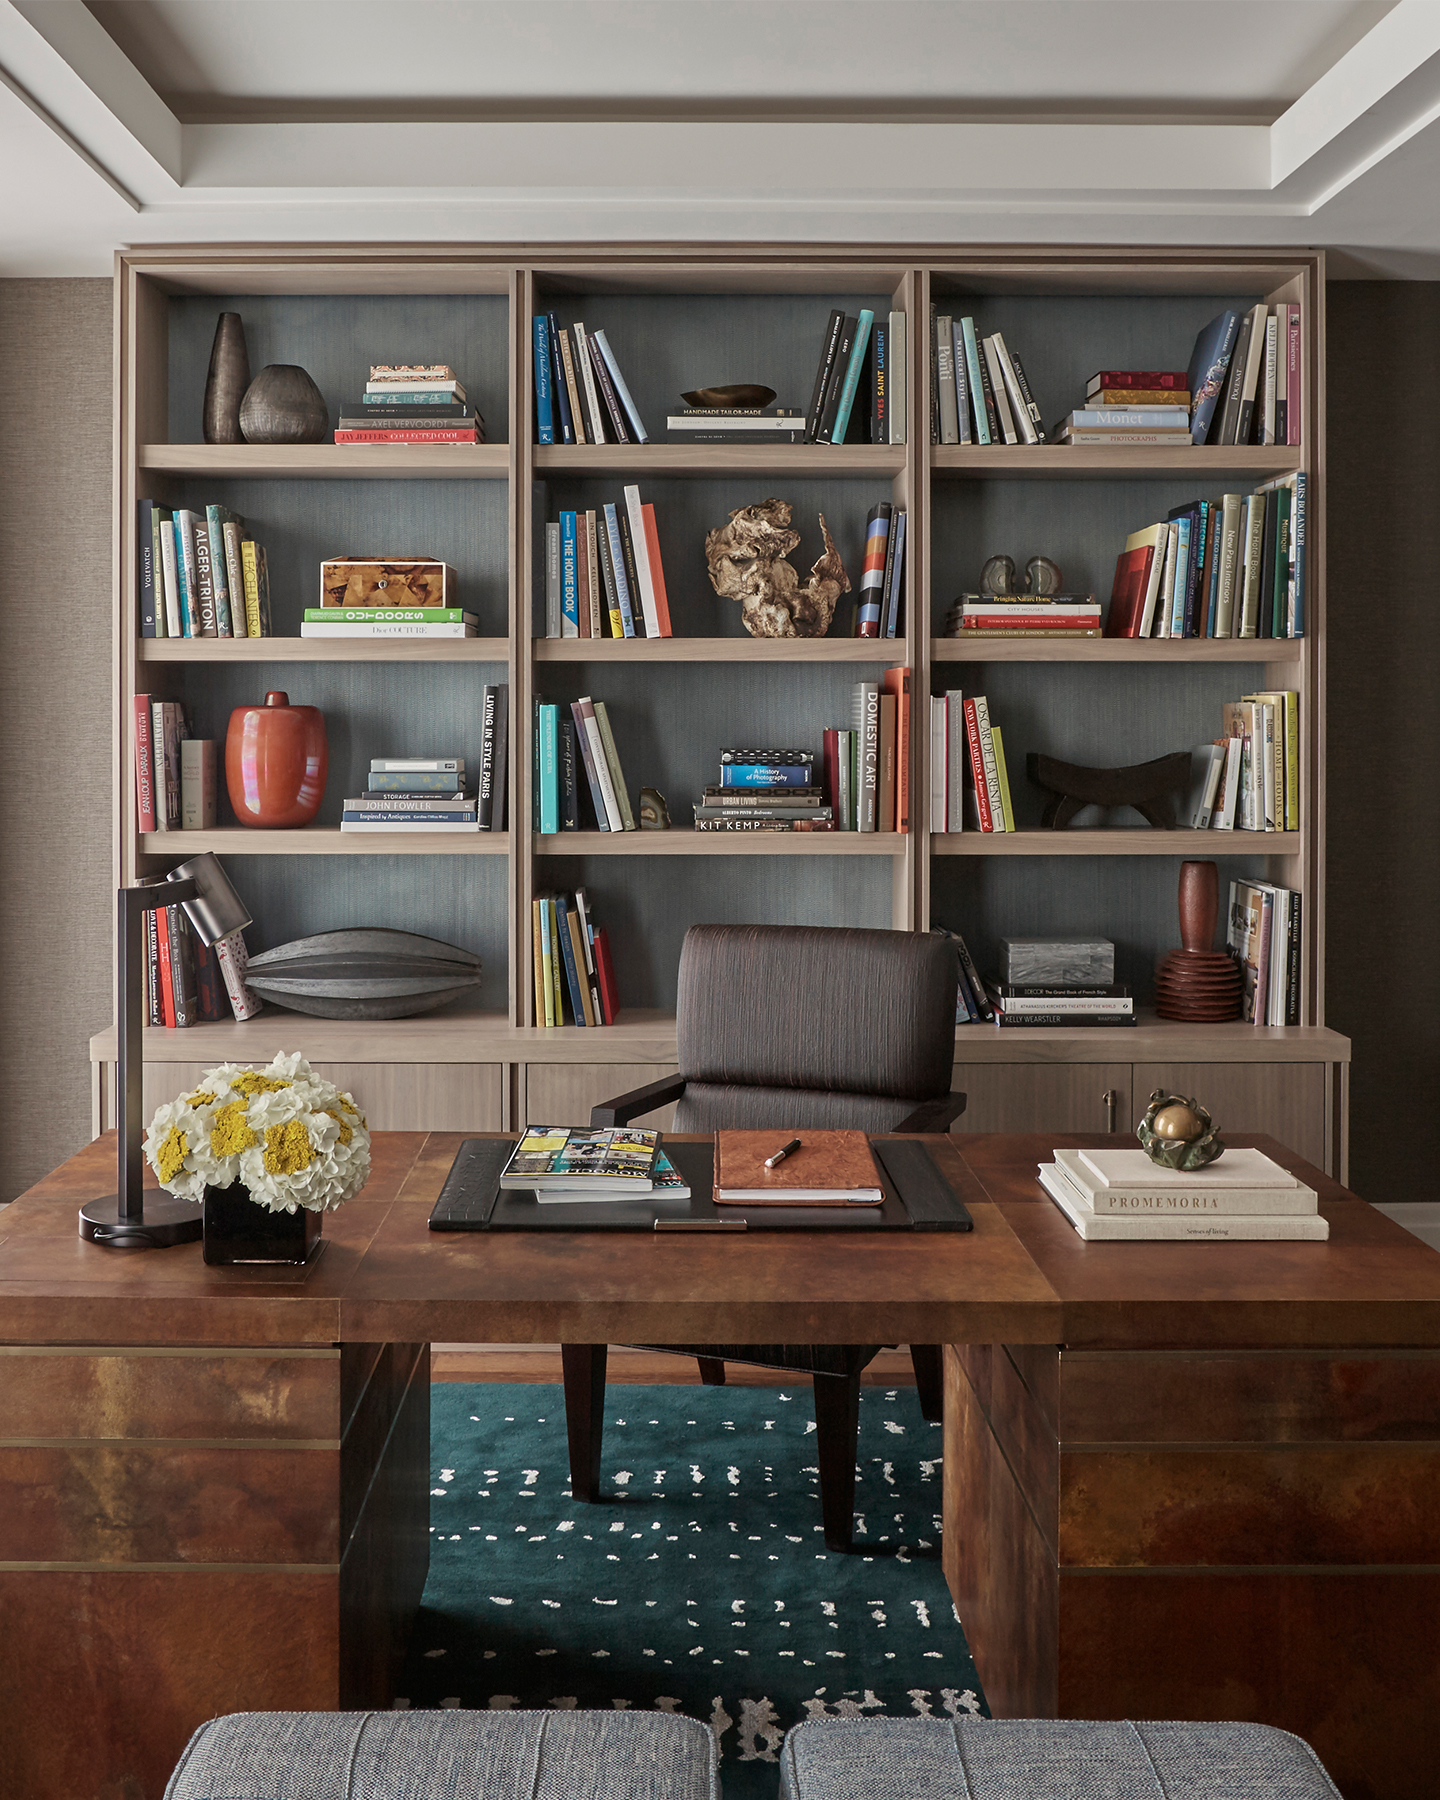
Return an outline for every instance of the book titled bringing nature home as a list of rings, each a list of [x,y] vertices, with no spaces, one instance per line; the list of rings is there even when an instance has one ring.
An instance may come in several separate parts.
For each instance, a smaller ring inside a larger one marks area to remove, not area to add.
[[[773,1130],[722,1130],[716,1133],[714,1201],[718,1204],[834,1205],[839,1204],[880,1204],[884,1197],[880,1176],[865,1133],[858,1130],[816,1130],[799,1133],[799,1144],[771,1169],[765,1163],[797,1135],[777,1128]]]
[[[501,1189],[629,1194],[646,1194],[652,1190],[659,1132],[625,1128],[529,1127],[518,1143],[499,1180]]]

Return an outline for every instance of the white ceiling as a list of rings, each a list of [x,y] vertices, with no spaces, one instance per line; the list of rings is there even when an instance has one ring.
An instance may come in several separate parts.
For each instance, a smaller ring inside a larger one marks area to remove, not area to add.
[[[1338,248],[1340,270],[1440,278],[1440,0],[691,0],[91,0],[0,0],[0,275],[107,274],[116,245],[202,241],[663,239],[1315,243]]]

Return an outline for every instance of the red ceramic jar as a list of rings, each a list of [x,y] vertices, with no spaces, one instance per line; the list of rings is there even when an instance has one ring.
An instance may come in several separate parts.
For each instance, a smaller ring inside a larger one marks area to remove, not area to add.
[[[228,793],[239,824],[265,828],[304,826],[316,817],[324,792],[328,765],[328,745],[322,712],[311,706],[290,706],[286,692],[270,691],[263,706],[240,707],[231,712],[227,736],[225,764]]]

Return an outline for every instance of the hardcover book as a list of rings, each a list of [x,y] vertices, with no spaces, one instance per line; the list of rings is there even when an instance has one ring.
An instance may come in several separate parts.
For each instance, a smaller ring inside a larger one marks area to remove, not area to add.
[[[880,1176],[865,1133],[857,1130],[819,1130],[799,1132],[800,1144],[772,1169],[764,1165],[796,1134],[778,1130],[721,1130],[716,1133],[715,1148],[714,1203],[791,1205],[880,1204],[884,1197]]]
[[[659,1132],[628,1128],[578,1128],[530,1126],[517,1144],[498,1181],[501,1189],[629,1194],[641,1194],[651,1192],[655,1159],[660,1140]]]

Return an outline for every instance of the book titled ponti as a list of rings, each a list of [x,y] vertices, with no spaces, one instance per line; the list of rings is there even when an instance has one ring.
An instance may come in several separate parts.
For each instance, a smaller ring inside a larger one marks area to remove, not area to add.
[[[720,1204],[828,1205],[880,1204],[884,1197],[881,1178],[865,1133],[858,1130],[816,1130],[799,1133],[799,1142],[771,1167],[767,1163],[795,1139],[793,1133],[779,1130],[722,1130],[716,1133],[714,1202]]]

